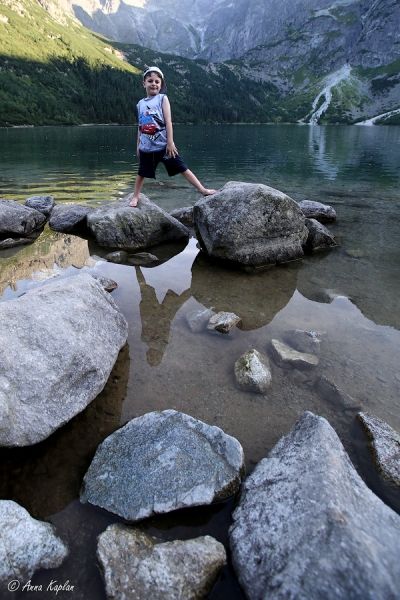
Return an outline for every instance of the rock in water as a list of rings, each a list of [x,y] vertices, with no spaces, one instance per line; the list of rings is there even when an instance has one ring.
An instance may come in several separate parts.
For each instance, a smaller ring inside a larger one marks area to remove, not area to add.
[[[159,600],[196,600],[205,599],[211,591],[221,569],[226,562],[226,553],[223,545],[210,536],[206,536],[184,541],[162,542],[137,529],[120,524],[112,524],[98,538],[97,555],[103,570],[108,598],[129,598]]]
[[[203,308],[205,309],[199,309],[186,315],[186,321],[191,332],[194,333],[199,333],[205,330],[208,323],[211,317],[215,314],[212,309]]]
[[[225,334],[229,333],[232,328],[237,325],[241,322],[241,318],[233,313],[221,311],[211,316],[206,327],[207,331],[212,332],[217,332]]]
[[[116,361],[119,351],[126,341],[128,327],[125,319],[111,297],[90,274],[80,274],[72,277],[47,284],[29,291],[21,297],[0,303],[0,446],[24,446],[39,442],[84,409],[102,390]]]
[[[191,206],[189,207],[185,207],[176,209],[171,211],[170,215],[179,221],[184,225],[188,227],[192,227],[193,225],[193,207]]]
[[[271,345],[272,355],[275,362],[283,368],[289,368],[292,366],[299,368],[299,369],[312,367],[318,365],[319,359],[315,355],[296,351],[287,345],[275,339],[271,339]]]
[[[102,246],[126,249],[136,249],[179,240],[189,238],[190,232],[186,227],[148,199],[144,194],[140,194],[137,208],[129,207],[131,194],[121,200],[109,203],[92,212],[87,219],[89,228],[95,237],[98,244]]]
[[[332,248],[337,246],[333,236],[329,230],[322,224],[315,219],[305,218],[305,224],[308,230],[308,235],[306,243],[307,248],[311,250],[319,250]]]
[[[281,439],[266,459],[261,461],[243,485],[239,505],[233,514],[233,524],[230,529],[230,543],[233,564],[246,597],[254,600],[295,598],[299,600],[394,600],[398,597],[400,569],[400,517],[369,490],[355,470],[336,433],[325,419],[306,411],[287,435]]]
[[[42,213],[47,217],[49,216],[55,205],[53,196],[46,196],[34,196],[27,199],[24,204],[26,206],[34,209]]]
[[[366,412],[360,412],[358,416],[367,434],[371,440],[370,446],[376,463],[384,478],[396,487],[400,488],[400,434],[386,423],[374,415]]]
[[[25,583],[38,568],[54,568],[59,566],[68,554],[68,549],[62,541],[55,534],[53,525],[33,519],[26,510],[13,501],[0,500],[0,582],[6,584],[16,580]],[[16,589],[9,588],[10,592]]]
[[[336,221],[337,217],[336,211],[332,206],[321,203],[314,201],[304,200],[299,202],[299,206],[306,218],[315,219],[322,223],[328,222],[332,222]]]
[[[237,386],[241,389],[260,393],[265,393],[271,384],[272,378],[268,358],[264,356],[254,349],[248,351],[237,360],[235,364],[235,377]]]
[[[87,215],[94,210],[93,208],[81,205],[72,205],[68,204],[64,205],[59,204],[53,208],[49,222],[49,227],[53,230],[58,232],[74,234],[88,235],[89,231],[87,225]]]
[[[237,491],[244,473],[244,459],[242,447],[236,439],[226,434],[218,427],[210,426],[187,415],[173,410],[168,410],[161,412],[152,412],[133,420],[104,440],[97,450],[94,458],[84,478],[81,498],[82,502],[88,501],[133,522],[157,513],[165,513],[180,508],[207,504],[228,498]]]
[[[215,194],[199,200],[194,206],[194,221],[196,234],[203,249],[212,257],[236,262],[243,266],[256,267],[295,260],[303,256],[302,246],[309,235],[304,220],[304,216],[297,203],[281,192],[265,185],[236,182],[229,182]]]
[[[46,221],[45,215],[35,209],[24,206],[15,201],[11,201],[0,199],[0,238],[16,237],[20,236],[25,237],[44,225]]]
[[[284,333],[286,342],[292,346],[295,349],[300,352],[312,354],[318,356],[320,353],[321,339],[324,333],[315,331],[301,330],[290,330]]]

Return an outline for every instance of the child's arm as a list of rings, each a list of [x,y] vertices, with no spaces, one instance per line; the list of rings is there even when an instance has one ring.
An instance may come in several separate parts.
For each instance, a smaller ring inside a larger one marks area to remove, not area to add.
[[[140,154],[139,150],[140,140],[140,129],[138,124],[137,140],[137,156],[141,155]]]
[[[164,96],[162,104],[162,108],[164,119],[166,125],[167,143],[166,153],[173,157],[174,157],[179,153],[174,143],[173,138],[173,130],[172,123],[171,110],[170,103],[167,96]]]

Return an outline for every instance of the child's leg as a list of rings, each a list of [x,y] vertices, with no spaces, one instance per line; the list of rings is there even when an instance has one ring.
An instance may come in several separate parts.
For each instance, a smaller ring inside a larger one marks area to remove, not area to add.
[[[188,169],[184,171],[183,170],[182,174],[186,180],[198,190],[201,194],[205,196],[214,194],[217,191],[213,189],[208,189],[204,188],[204,187],[193,173],[193,172]]]
[[[145,178],[145,177],[139,175],[138,174],[135,183],[135,185],[133,197],[129,205],[129,206],[136,207],[141,189],[143,185]]]

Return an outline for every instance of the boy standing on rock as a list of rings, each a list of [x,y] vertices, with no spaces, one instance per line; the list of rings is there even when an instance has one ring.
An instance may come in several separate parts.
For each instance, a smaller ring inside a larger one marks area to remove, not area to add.
[[[161,161],[165,166],[170,177],[180,173],[204,196],[215,194],[215,190],[205,188],[182,160],[174,143],[170,104],[165,92],[166,88],[162,71],[157,67],[148,67],[143,74],[143,85],[148,96],[137,103],[139,125],[138,130],[137,151],[140,161],[138,173],[135,184],[134,194],[129,206],[135,207],[145,178],[155,178],[156,167]]]

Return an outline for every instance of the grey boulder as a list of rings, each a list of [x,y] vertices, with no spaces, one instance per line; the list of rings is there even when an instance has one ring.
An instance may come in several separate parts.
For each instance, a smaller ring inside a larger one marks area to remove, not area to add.
[[[94,210],[93,208],[81,205],[63,205],[59,204],[54,207],[49,222],[49,226],[52,230],[63,233],[88,235],[89,231],[87,225],[87,215]]]
[[[230,529],[230,544],[233,566],[247,598],[254,600],[295,598],[299,600],[391,600],[398,598],[400,569],[400,517],[371,492],[356,472],[336,433],[325,419],[306,411],[287,435],[281,439],[266,459],[261,461],[243,485],[239,505],[233,513],[233,523]]]
[[[0,582],[12,586],[8,588],[10,592],[15,591],[16,585],[15,580],[25,583],[38,568],[55,568],[59,566],[68,554],[68,549],[62,540],[57,537],[51,524],[33,519],[26,510],[13,501],[0,500]]]
[[[167,242],[171,242],[189,238],[190,232],[186,227],[148,199],[144,194],[140,194],[137,207],[129,207],[131,194],[120,200],[107,204],[89,214],[87,220],[89,228],[99,245],[112,248],[128,249],[139,249]]]
[[[94,458],[84,478],[80,501],[92,503],[133,522],[157,513],[165,513],[180,508],[207,504],[228,498],[237,491],[244,473],[244,459],[242,447],[236,439],[226,434],[218,427],[210,426],[187,415],[173,410],[149,413],[133,420],[104,440],[97,450]]]
[[[0,304],[0,446],[24,446],[39,442],[84,409],[103,389],[120,350],[127,340],[127,323],[113,299],[90,274],[83,274],[45,284],[29,291],[22,296]]]
[[[40,212],[32,208],[22,205],[15,201],[0,199],[0,239],[3,238],[25,237],[38,229],[44,225],[46,221],[46,217]]]
[[[108,598],[167,600],[201,600],[208,596],[226,560],[226,553],[223,545],[210,536],[205,536],[189,540],[164,542],[148,535],[136,528],[131,528],[121,524],[115,524],[110,526],[98,537],[97,556],[103,571]]]
[[[43,195],[39,196],[34,196],[27,199],[24,204],[26,206],[34,209],[42,213],[47,217],[49,216],[55,205],[53,196],[48,196]]]
[[[265,185],[239,182],[228,182],[215,194],[199,200],[194,206],[194,223],[196,234],[202,247],[211,257],[234,262],[246,267],[258,267],[295,260],[303,256],[302,246],[307,239],[308,231],[304,223],[304,216],[297,203],[283,193]]]
[[[362,412],[357,415],[371,441],[370,445],[376,465],[383,476],[390,483],[400,489],[400,434],[386,423],[374,415],[366,412]]]
[[[241,322],[241,318],[235,314],[230,312],[221,311],[216,314],[213,314],[209,319],[208,323],[206,327],[207,331],[212,332],[216,332],[226,334],[235,326]]]
[[[184,225],[188,227],[192,227],[194,223],[193,218],[193,208],[192,206],[190,207],[186,207],[175,209],[170,212],[170,215],[179,221]]]
[[[322,223],[328,222],[332,222],[336,221],[337,217],[336,211],[332,206],[323,204],[323,203],[308,200],[304,200],[298,203],[305,217],[316,220]]]
[[[305,218],[305,224],[308,230],[308,235],[305,246],[311,250],[320,250],[332,248],[337,246],[333,236],[329,230],[322,224],[315,219]]]
[[[256,350],[252,349],[243,354],[236,362],[234,370],[236,383],[239,388],[245,391],[250,391],[260,393],[265,393],[271,384],[272,378],[268,358],[260,353]]]

